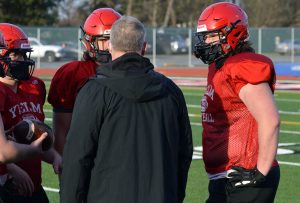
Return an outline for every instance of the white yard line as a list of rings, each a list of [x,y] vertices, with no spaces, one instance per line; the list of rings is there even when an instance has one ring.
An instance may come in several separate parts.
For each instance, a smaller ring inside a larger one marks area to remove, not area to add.
[[[187,104],[187,107],[194,108],[201,108],[200,103],[199,105]]]
[[[198,126],[202,126],[202,124],[200,123],[190,122],[191,125]]]
[[[277,98],[274,100],[278,101],[291,102],[293,102],[300,103],[300,99],[279,99]]]
[[[285,165],[296,166],[300,166],[300,163],[289,162],[279,161],[278,160],[279,164]]]
[[[197,117],[201,118],[201,114],[188,114],[190,118],[191,117]]]
[[[59,189],[58,188],[54,188],[43,186],[43,187],[45,191],[54,192],[58,193],[59,191]]]
[[[280,115],[281,114],[292,115],[300,115],[300,112],[296,112],[284,111],[279,110]]]
[[[280,130],[280,133],[289,134],[295,134],[300,135],[300,132],[294,131],[292,131]]]

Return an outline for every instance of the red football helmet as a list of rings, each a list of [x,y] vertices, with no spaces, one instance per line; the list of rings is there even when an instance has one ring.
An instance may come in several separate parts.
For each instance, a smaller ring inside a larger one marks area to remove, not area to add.
[[[2,53],[6,52],[7,50],[7,46],[3,37],[0,31],[0,77],[5,77],[4,66],[4,61],[6,61],[5,58]]]
[[[5,49],[7,49],[7,45],[6,44],[3,36],[1,32],[0,33],[0,49],[2,50],[3,49],[7,50]],[[2,55],[2,51],[0,53],[0,55]]]
[[[238,44],[248,40],[249,36],[248,31],[248,18],[246,13],[237,5],[232,3],[226,2],[219,2],[211,5],[204,10],[201,14],[198,21],[197,31],[196,35],[200,41],[195,46],[195,56],[202,59],[204,63],[210,63],[217,60],[219,58],[223,58],[229,53],[236,48]],[[214,43],[210,44],[205,43],[205,36],[211,33],[215,33],[219,35],[219,39],[218,43]]]
[[[23,56],[24,60],[17,61],[11,60],[7,61],[3,68],[4,70],[5,75],[6,75],[18,80],[28,80],[31,76],[33,72],[35,64],[35,62],[34,61],[30,59],[30,54],[32,51],[32,49],[29,43],[28,38],[24,32],[23,33],[22,29],[15,25],[7,23],[0,23],[0,31],[2,34],[4,38],[7,45],[7,49],[2,51],[1,54],[2,57],[9,57],[9,54],[13,52],[13,53],[20,54]]]
[[[82,39],[87,50],[86,51],[84,55],[84,58],[88,58],[104,63],[102,62],[106,62],[110,59],[110,55],[108,51],[109,50],[102,50],[98,45],[98,41],[103,41],[103,43],[110,38],[110,31],[113,23],[121,17],[119,13],[114,10],[110,8],[101,8],[94,10],[88,17],[85,22],[83,28],[84,35],[84,39]]]

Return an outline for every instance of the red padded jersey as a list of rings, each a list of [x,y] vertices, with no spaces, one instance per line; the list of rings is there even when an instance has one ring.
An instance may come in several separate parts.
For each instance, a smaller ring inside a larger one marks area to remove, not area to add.
[[[33,119],[41,121],[44,121],[45,115],[44,117],[43,106],[45,101],[46,93],[45,85],[43,81],[37,78],[33,77],[30,80],[18,82],[17,93],[13,92],[5,83],[0,82],[0,110],[3,120],[5,130],[9,129],[15,125],[20,121],[24,119]],[[26,171],[31,178],[33,182],[35,187],[35,191],[39,190],[41,183],[41,158],[36,158],[32,159],[18,162],[16,164]]]
[[[87,61],[74,61],[66,64],[59,68],[52,80],[48,95],[48,102],[52,105],[55,112],[72,112],[77,94],[80,87],[86,82],[88,78],[96,74],[96,62],[89,60]]]
[[[242,87],[247,84],[257,84],[267,82],[274,93],[275,83],[275,72],[273,64],[271,60],[265,56],[254,53],[247,52],[232,56],[228,58],[220,69],[216,69],[214,63],[209,66],[207,90],[201,101],[202,120],[203,130],[202,136],[203,150],[203,155],[206,171],[212,174],[219,173],[228,170],[234,165],[238,165],[247,169],[251,169],[255,167],[257,163],[258,151],[258,126],[256,121],[250,113],[245,105],[239,97],[239,92]],[[277,165],[276,160],[273,165]]]

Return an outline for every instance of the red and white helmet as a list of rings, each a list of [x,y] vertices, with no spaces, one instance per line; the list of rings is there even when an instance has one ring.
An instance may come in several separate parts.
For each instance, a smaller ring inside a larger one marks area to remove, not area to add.
[[[1,32],[0,33],[0,49],[2,50],[3,49],[7,49],[7,46],[3,36]],[[3,52],[0,53],[1,55],[2,53]]]
[[[15,25],[7,23],[0,23],[0,31],[2,34],[4,38],[7,45],[7,51],[11,51],[16,50],[14,51],[32,52],[32,49],[29,43],[28,38],[22,29]]]
[[[0,23],[0,31],[6,43],[7,47],[7,49],[3,49],[1,52],[1,56],[7,58],[11,52],[22,54],[24,60],[20,61],[13,61],[11,60],[5,62],[7,63],[3,66],[4,74],[18,80],[28,80],[31,76],[33,72],[35,64],[35,62],[34,61],[30,59],[30,54],[32,51],[32,49],[29,43],[27,35],[24,33],[22,29],[15,25],[7,23]]]
[[[204,10],[201,14],[198,20],[197,31],[196,35],[200,41],[200,42],[195,45],[195,52],[196,57],[200,58],[206,63],[210,63],[219,57],[223,57],[230,52],[235,49],[238,44],[242,42],[247,41],[249,37],[248,28],[248,18],[246,13],[237,5],[232,3],[226,2],[219,2],[211,5]],[[210,33],[218,33],[220,37],[219,43],[212,45],[210,45],[210,51],[208,45],[204,42],[205,36]],[[218,49],[213,46],[219,46]],[[215,52],[217,53],[211,53],[211,51]]]
[[[2,35],[2,33],[0,33],[0,77],[5,77],[4,66],[4,57],[1,55],[3,55],[2,53],[6,52],[7,46],[4,39]]]
[[[109,55],[110,57],[108,50],[101,50],[98,46],[98,41],[104,40],[108,40],[110,37],[110,31],[113,23],[121,17],[119,13],[114,10],[110,8],[100,8],[95,10],[88,16],[88,17],[85,22],[83,28],[84,35],[84,39],[82,39],[86,48],[85,58],[87,57],[93,60],[95,60],[101,62],[106,62],[106,56]]]
[[[1,32],[0,33],[0,58],[3,58],[4,55],[7,51],[7,45],[3,36]]]

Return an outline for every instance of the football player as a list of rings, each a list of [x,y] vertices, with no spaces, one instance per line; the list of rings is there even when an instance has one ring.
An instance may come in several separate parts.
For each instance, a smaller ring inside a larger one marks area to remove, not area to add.
[[[32,50],[25,33],[17,26],[7,23],[0,23],[0,31],[4,38],[8,49],[2,50],[1,55],[4,61],[3,70],[3,76],[0,80],[0,105],[1,117],[3,121],[4,130],[9,130],[20,121],[25,119],[36,120],[43,122],[45,117],[43,110],[46,95],[46,91],[44,82],[38,78],[32,76],[36,62],[30,59],[30,54]],[[53,148],[37,157],[30,156],[30,159],[13,163],[7,164],[7,169],[9,177],[11,177],[9,183],[5,184],[5,189],[8,193],[9,203],[18,202],[45,203],[49,202],[45,192],[41,185],[41,159],[53,165],[56,173],[59,173],[61,162],[61,157]]]
[[[249,42],[248,18],[245,12],[237,5],[226,2],[222,2],[211,5],[204,10],[199,17],[196,35],[199,41],[195,44],[195,56],[199,58],[205,63],[209,64],[209,70],[207,82],[207,90],[201,101],[202,121],[203,131],[202,136],[203,142],[203,157],[209,180],[209,199],[205,202],[273,202],[275,197],[280,177],[278,162],[275,160],[277,149],[280,119],[273,95],[275,86],[275,74],[273,62],[267,57],[256,53]]]
[[[96,68],[101,66],[102,63],[107,63],[112,59],[108,49],[111,25],[122,16],[119,13],[110,8],[100,8],[95,10],[89,15],[84,24],[83,29],[84,35],[82,41],[87,49],[84,53],[84,61],[74,61],[66,64],[59,68],[52,80],[48,96],[48,102],[53,106],[53,127],[55,138],[55,149],[62,155],[67,133],[68,133],[71,121],[72,113],[78,89],[83,85],[88,78],[96,74]]]
[[[29,157],[36,156],[42,154],[42,141],[46,138],[46,134],[43,135],[37,140],[30,145],[23,145],[8,141],[6,138],[4,126],[3,119],[2,120],[3,112],[6,110],[4,104],[5,93],[4,89],[0,89],[0,202],[9,202],[9,199],[7,199],[7,194],[4,186],[9,182],[9,178],[7,172],[7,166],[3,163],[21,160]],[[7,52],[7,46],[1,33],[0,34],[0,85],[2,84],[1,81],[5,75],[5,70],[9,62],[9,58],[1,54]]]

